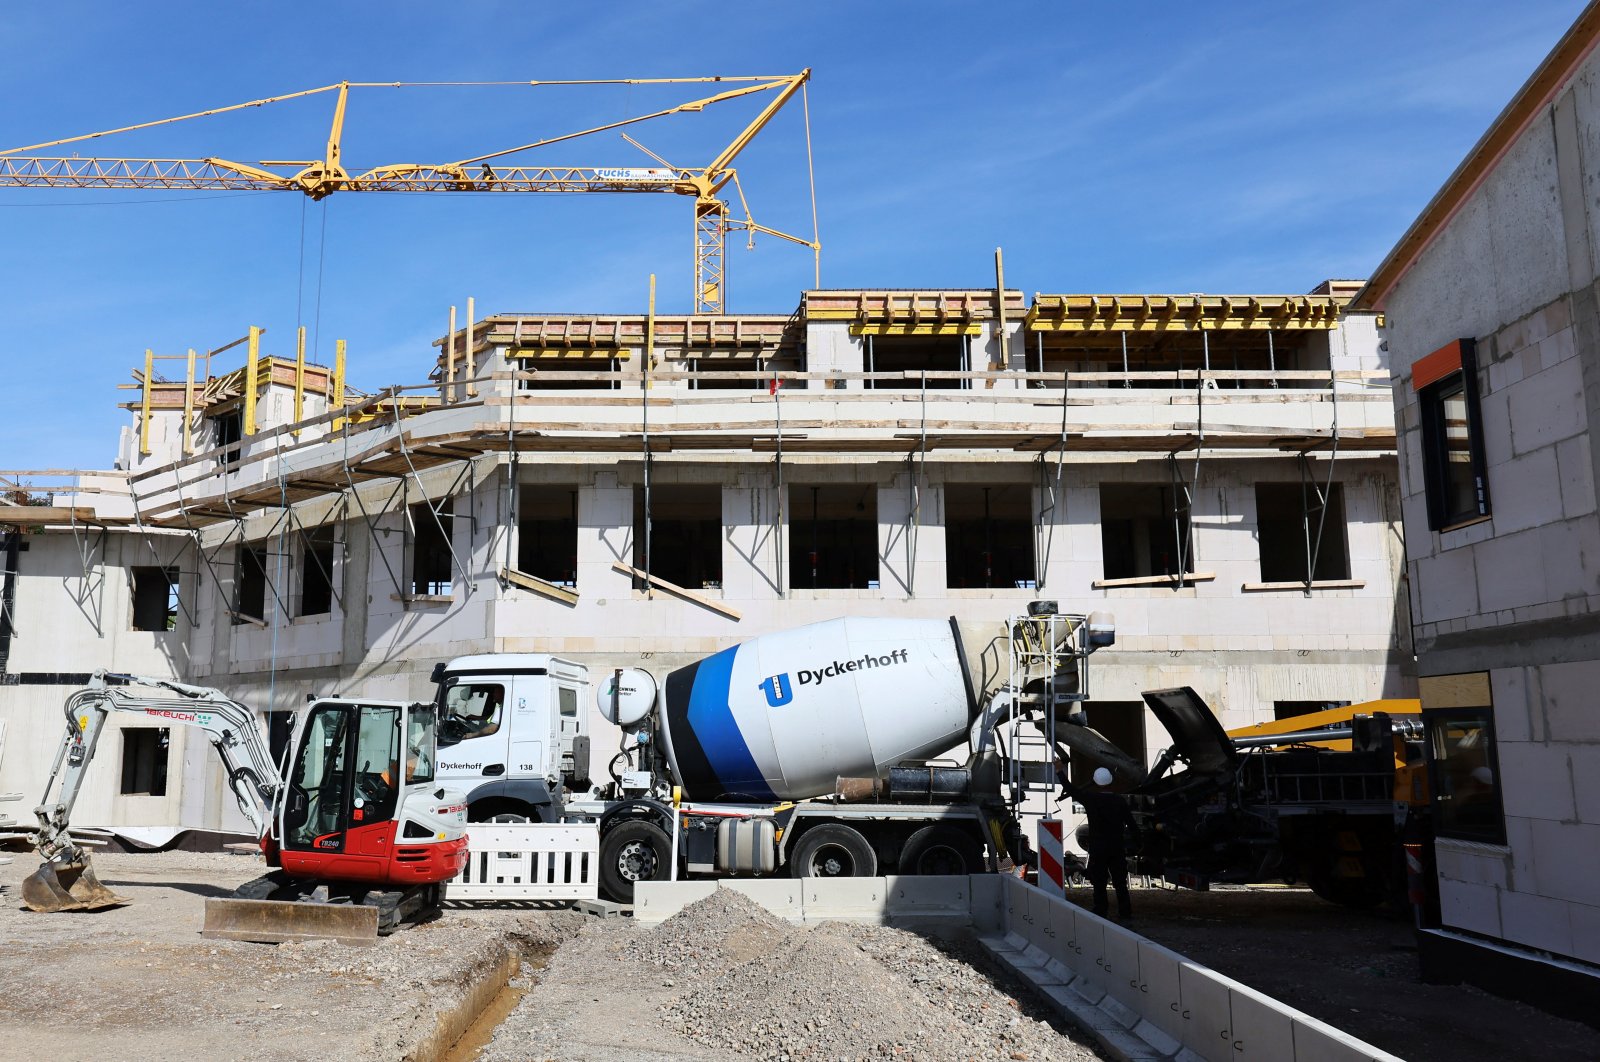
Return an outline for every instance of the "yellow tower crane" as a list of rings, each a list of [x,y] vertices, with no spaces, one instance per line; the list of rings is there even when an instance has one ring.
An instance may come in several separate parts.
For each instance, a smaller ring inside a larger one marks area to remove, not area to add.
[[[814,180],[811,197],[813,233],[809,240],[762,225],[754,221],[733,164],[751,141],[797,93],[805,107],[808,178],[810,169],[809,109],[804,97],[811,70],[788,76],[440,83],[344,82],[243,103],[0,151],[0,187],[280,191],[299,191],[317,200],[345,191],[422,192],[550,192],[673,193],[694,198],[695,314],[725,313],[725,243],[729,229],[766,234],[811,248],[820,274]],[[720,85],[727,89],[667,108],[446,163],[380,165],[353,174],[342,165],[341,144],[350,89],[436,87],[443,84],[473,86]],[[324,158],[314,161],[263,161],[251,164],[214,157],[187,159],[36,156],[30,153],[108,136],[322,94],[337,94]],[[623,132],[622,137],[660,163],[660,167],[541,166],[495,165],[507,156],[679,114],[698,113],[710,106],[763,93],[773,94],[753,120],[703,168],[674,167]],[[723,194],[730,182],[738,194],[745,216],[731,218]]]

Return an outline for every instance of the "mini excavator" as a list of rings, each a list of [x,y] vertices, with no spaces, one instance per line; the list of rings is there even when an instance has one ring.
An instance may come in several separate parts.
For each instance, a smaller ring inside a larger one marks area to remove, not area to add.
[[[24,906],[42,912],[97,909],[128,903],[97,879],[88,854],[69,832],[69,818],[110,712],[137,713],[158,726],[193,726],[203,731],[220,757],[232,792],[256,831],[270,872],[238,887],[234,898],[208,899],[204,936],[270,942],[330,936],[355,942],[391,932],[404,921],[428,918],[438,911],[446,885],[466,862],[465,803],[460,793],[435,784],[437,719],[434,705],[331,699],[314,700],[301,715],[280,773],[249,708],[216,690],[177,682],[101,671],[65,702],[66,730],[39,808],[35,842],[44,862],[21,886]]]

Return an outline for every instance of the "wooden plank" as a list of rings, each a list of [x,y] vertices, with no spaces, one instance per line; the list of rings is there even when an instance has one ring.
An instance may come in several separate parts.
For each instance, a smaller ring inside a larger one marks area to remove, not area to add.
[[[1094,580],[1090,585],[1095,589],[1106,589],[1132,587],[1155,587],[1170,586],[1179,581],[1168,575],[1152,576]],[[1217,577],[1214,572],[1185,573],[1181,581],[1184,584],[1213,581]]]
[[[1439,676],[1421,676],[1418,680],[1420,700],[1424,709],[1475,707],[1492,707],[1492,701],[1488,672],[1473,672]]]
[[[94,509],[89,507],[73,507],[10,505],[0,505],[0,524],[35,526],[39,525],[97,522]]]
[[[548,598],[570,605],[575,605],[579,599],[578,591],[543,580],[516,569],[500,568],[500,577],[507,583],[542,595]]]
[[[720,602],[638,569],[619,561],[614,561],[612,567],[615,571],[645,580],[652,586],[739,622],[742,618],[742,614]]]

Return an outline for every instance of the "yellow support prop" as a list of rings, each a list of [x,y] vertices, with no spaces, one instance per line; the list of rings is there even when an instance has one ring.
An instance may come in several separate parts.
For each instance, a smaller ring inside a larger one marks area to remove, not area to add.
[[[344,409],[345,403],[346,339],[337,339],[335,346],[335,362],[330,399],[333,408]],[[342,416],[335,419],[333,423],[333,430],[338,432],[345,424],[345,420]]]
[[[304,325],[298,328],[293,420],[297,423],[303,419],[303,407],[305,380],[305,349],[306,331]],[[297,439],[301,432],[297,427],[292,430],[292,435]]]
[[[260,348],[260,336],[263,330],[256,326],[250,326],[248,336],[247,361],[244,391],[244,407],[242,433],[245,437],[254,435],[256,431],[255,417],[257,396],[257,376]]]
[[[153,350],[146,348],[142,385],[140,429],[140,455],[150,455],[150,408],[153,367]]]
[[[189,348],[187,354],[185,398],[182,442],[183,454],[187,456],[193,452],[192,437],[194,386],[194,377],[196,361],[196,350]]]

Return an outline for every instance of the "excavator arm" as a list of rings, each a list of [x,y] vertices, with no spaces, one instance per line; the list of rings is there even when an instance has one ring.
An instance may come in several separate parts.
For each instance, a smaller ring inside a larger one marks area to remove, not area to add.
[[[23,900],[31,909],[47,911],[109,906],[123,901],[97,881],[85,850],[70,836],[70,818],[88,768],[93,759],[108,716],[113,712],[139,713],[163,725],[193,726],[203,731],[219,755],[240,808],[261,836],[269,829],[282,781],[250,709],[213,689],[168,680],[97,671],[87,687],[72,694],[65,703],[66,730],[40,804],[34,809],[38,824],[34,842],[44,861],[39,870],[23,882]]]

